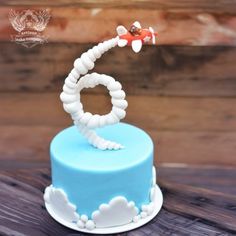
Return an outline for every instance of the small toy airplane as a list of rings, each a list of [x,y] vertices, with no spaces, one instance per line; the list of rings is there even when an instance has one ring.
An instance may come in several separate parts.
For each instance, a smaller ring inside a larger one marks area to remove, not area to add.
[[[117,29],[116,28],[119,37],[118,44],[119,47],[123,47],[127,45],[133,46],[132,47],[133,51],[137,53],[141,50],[142,46],[142,44],[147,42],[152,41],[153,44],[155,44],[155,36],[157,36],[157,33],[155,33],[152,27],[149,27],[149,29],[142,29],[140,24],[137,20],[136,22],[134,22],[129,31],[123,26],[118,26]]]

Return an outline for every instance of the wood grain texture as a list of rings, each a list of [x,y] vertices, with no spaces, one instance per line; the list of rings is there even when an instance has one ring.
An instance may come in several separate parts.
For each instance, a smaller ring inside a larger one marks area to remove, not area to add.
[[[158,180],[164,194],[164,204],[162,209],[158,216],[148,224],[138,229],[120,235],[139,236],[150,235],[210,235],[234,235],[236,231],[234,222],[236,198],[230,191],[230,187],[224,191],[218,192],[212,190],[210,183],[207,187],[204,180],[212,181],[220,186],[222,178],[221,172],[229,174],[223,178],[233,185],[236,169],[223,168],[219,169],[210,168],[200,169],[188,166],[187,168],[176,168],[158,167]],[[43,192],[46,186],[51,183],[49,169],[27,169],[29,170],[1,171],[0,178],[0,197],[1,201],[0,214],[1,223],[0,230],[1,235],[38,235],[42,236],[47,235],[85,235],[68,229],[55,222],[46,212],[43,201]],[[197,172],[200,180],[195,186],[191,186],[194,178]],[[168,178],[169,173],[172,173],[173,180],[171,182]],[[185,173],[186,177],[183,182],[181,176]]]
[[[145,95],[178,96],[193,96],[236,97],[236,69],[235,65],[236,57],[236,47],[202,47],[172,46],[152,47],[147,45],[139,55],[133,53],[130,48],[125,48],[121,49],[117,48],[113,49],[98,61],[94,70],[99,73],[104,73],[112,76],[121,82],[125,90],[129,94]],[[4,92],[17,91],[33,91],[37,92],[54,91],[61,91],[64,80],[72,68],[74,60],[91,47],[91,44],[48,44],[30,49],[11,43],[0,43],[0,69],[1,73],[0,78],[0,91]],[[104,93],[105,90],[101,90],[99,86],[89,91],[92,93]]]
[[[127,110],[127,114],[124,121],[140,126],[141,128],[156,131],[175,131],[200,132],[204,131],[221,132],[236,132],[236,109],[235,111],[236,98],[198,98],[194,97],[190,98],[176,97],[144,96],[137,96],[127,94],[127,100],[129,104]],[[0,113],[0,123],[3,127],[4,125],[27,126],[57,126],[64,127],[70,125],[72,121],[69,115],[64,111],[59,98],[59,93],[0,93],[0,106],[3,112]],[[86,94],[82,94],[81,98],[85,111],[100,114],[104,114],[110,111],[111,108],[110,95]]]
[[[155,131],[146,129],[145,131],[149,133],[153,139],[155,147],[155,151],[154,155],[156,164],[169,162],[172,163],[207,164],[232,165],[236,165],[235,157],[236,149],[235,141],[236,139],[236,132],[213,132],[205,131],[199,132],[185,132],[163,131]],[[45,162],[49,161],[49,144],[54,135],[65,127],[33,126],[0,126],[0,131],[1,135],[0,140],[0,158],[1,162],[0,169],[11,166],[11,161],[20,166],[34,166],[34,163],[41,162]]]
[[[235,166],[224,166],[223,168],[219,165],[191,165],[175,163],[164,163],[157,166],[157,173],[159,181],[164,180],[162,181],[174,182],[178,184],[189,185],[193,187],[199,187],[218,192],[224,193],[228,195],[236,195],[236,188],[232,187],[236,184],[236,175]]]
[[[221,3],[221,9],[212,12],[210,9],[199,9],[195,8],[189,9],[185,9],[183,4],[179,10],[167,9],[169,10],[154,9],[155,1],[151,9],[140,8],[120,9],[116,7],[107,9],[99,8],[83,9],[82,6],[76,7],[50,7],[44,6],[50,10],[51,19],[42,34],[48,38],[48,42],[55,42],[96,43],[116,36],[116,27],[121,24],[129,28],[135,20],[139,20],[144,28],[151,26],[158,32],[158,36],[157,45],[232,45],[236,46],[236,5],[228,11],[224,11],[225,3]],[[19,34],[11,26],[8,15],[11,9],[17,10],[28,9],[37,9],[37,7],[32,5],[27,7],[0,7],[0,41],[10,41],[11,35]],[[213,6],[218,5],[215,1]]]
[[[177,10],[201,10],[218,11],[235,12],[236,9],[234,0],[222,1],[218,1],[216,2],[212,0],[206,0],[208,1],[200,0],[193,0],[189,1],[185,0],[181,0],[177,1],[173,0],[161,0],[149,1],[151,0],[144,1],[132,0],[134,1],[116,0],[109,1],[99,0],[78,0],[74,1],[70,0],[46,1],[47,0],[41,1],[34,1],[34,2],[27,0],[16,1],[12,0],[2,0],[1,3],[2,6],[54,6],[58,7],[63,6],[63,7],[68,6],[74,6],[85,8],[130,8],[153,9],[163,9],[168,10],[172,9]]]
[[[207,222],[214,222],[213,225],[220,228],[227,228],[229,232],[236,232],[236,224],[235,226],[236,213],[234,209],[236,201],[235,195],[228,196],[223,193],[217,193],[209,190],[188,186],[187,189],[184,185],[178,184],[167,183],[163,181],[160,181],[165,196],[165,208],[170,211],[179,214],[191,217],[193,216],[199,219],[204,219],[207,214]]]
[[[124,121],[136,125],[149,133],[153,138],[155,145],[155,157],[156,163],[171,162],[181,163],[222,164],[236,164],[235,158],[236,148],[236,126],[235,99],[231,98],[194,98],[166,97],[136,96],[130,95],[128,98],[129,106],[127,110],[127,116]],[[5,161],[3,166],[9,166],[9,161],[14,160],[19,162],[20,160],[32,162],[47,161],[49,158],[48,150],[50,141],[57,132],[73,123],[67,114],[65,113],[60,102],[58,93],[0,93],[0,106],[3,112],[0,115],[0,131],[1,135],[0,140],[0,159]],[[104,114],[111,108],[109,96],[102,95],[84,94],[82,97],[85,109],[94,113]]]

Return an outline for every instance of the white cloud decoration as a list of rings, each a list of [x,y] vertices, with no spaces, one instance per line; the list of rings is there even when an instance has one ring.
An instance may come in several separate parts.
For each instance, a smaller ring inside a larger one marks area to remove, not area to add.
[[[138,208],[136,207],[135,206],[134,202],[128,202],[126,198],[121,196],[119,196],[114,198],[108,203],[110,204],[101,204],[98,211],[93,212],[92,217],[93,220],[96,225],[97,228],[109,227],[127,224],[131,222],[135,216],[137,216],[138,212]]]
[[[141,206],[141,210],[140,214],[136,216],[133,218],[133,222],[137,222],[141,219],[143,219],[149,216],[153,213],[155,207],[154,204],[155,201],[157,196],[156,191],[156,170],[154,166],[153,165],[152,174],[152,186],[150,190],[150,196],[149,194],[150,202],[149,204],[144,204]]]
[[[51,185],[46,188],[44,195],[44,199],[47,205],[49,205],[55,215],[64,222],[72,223],[76,224],[78,228],[90,230],[97,228],[107,228],[116,226],[120,226],[128,224],[132,222],[136,223],[143,219],[144,219],[153,214],[155,208],[155,204],[158,200],[156,190],[156,171],[154,166],[152,172],[152,185],[150,191],[150,203],[142,205],[140,211],[138,209],[133,201],[128,202],[128,201],[125,197],[121,196],[114,197],[108,204],[101,204],[98,210],[94,211],[91,218],[86,215],[79,215],[76,211],[76,207],[74,204],[70,203],[66,194],[62,189],[55,188]]]
[[[152,172],[152,186],[154,187],[156,184],[156,169],[153,165]]]
[[[44,198],[45,202],[50,205],[53,209],[56,215],[61,218],[68,222],[77,222],[80,217],[79,216],[76,212],[76,206],[69,202],[67,196],[63,190],[58,188],[55,188],[51,185],[45,189]]]

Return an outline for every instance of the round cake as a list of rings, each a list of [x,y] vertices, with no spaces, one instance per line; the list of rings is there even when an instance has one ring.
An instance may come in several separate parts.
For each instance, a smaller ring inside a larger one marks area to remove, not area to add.
[[[155,44],[155,34],[152,28],[142,30],[138,21],[132,25],[130,32],[126,30],[124,26],[117,26],[118,36],[97,45],[90,49],[75,60],[73,68],[66,79],[60,98],[63,103],[64,110],[70,114],[75,125],[63,130],[55,136],[50,145],[50,153],[52,177],[52,184],[45,189],[44,199],[47,211],[56,220],[66,226],[79,231],[102,234],[122,232],[136,228],[150,221],[159,211],[162,205],[162,194],[156,183],[156,173],[153,163],[153,156],[154,146],[152,140],[146,132],[139,128],[119,121],[125,117],[128,104],[125,98],[125,94],[120,83],[110,76],[93,72],[89,75],[88,71],[94,68],[96,60],[108,50],[116,46],[130,45],[136,53],[140,51],[144,42],[151,41]],[[93,88],[99,84],[107,87],[111,98],[112,108],[110,112],[104,115],[92,114],[83,110],[80,93],[83,88]]]
[[[149,135],[142,130],[134,126],[122,122],[112,126],[107,126],[98,130],[98,133],[104,137],[118,141],[124,145],[124,149],[105,151],[96,149],[88,143],[78,131],[75,126],[70,127],[57,134],[52,141],[50,146],[50,150],[52,177],[52,185],[47,188],[45,192],[45,199],[48,204],[55,204],[55,189],[58,195],[63,195],[66,200],[67,204],[73,206],[73,213],[68,217],[71,222],[80,223],[84,223],[84,228],[89,223],[94,227],[108,227],[117,226],[135,221],[144,216],[145,205],[147,216],[154,210],[151,198],[151,192],[155,184],[155,173],[153,165],[153,143]],[[107,217],[107,214],[117,215],[114,219]],[[86,221],[80,222],[81,215]],[[50,195],[54,195],[54,199],[50,199]],[[64,214],[64,208],[61,213]]]
[[[50,151],[51,156],[52,184],[55,188],[59,188],[64,190],[70,202],[76,205],[77,211],[80,215],[84,214],[91,218],[93,212],[97,210],[102,203],[107,203],[115,197],[120,196],[124,197],[129,201],[135,202],[135,206],[140,210],[142,205],[150,202],[149,197],[152,184],[153,148],[153,143],[149,136],[142,130],[128,124],[120,123],[115,125],[102,128],[99,131],[103,137],[109,137],[111,139],[120,140],[125,148],[114,151],[110,150],[105,152],[101,150],[94,149],[78,132],[75,126],[66,129],[59,133],[52,141]]]

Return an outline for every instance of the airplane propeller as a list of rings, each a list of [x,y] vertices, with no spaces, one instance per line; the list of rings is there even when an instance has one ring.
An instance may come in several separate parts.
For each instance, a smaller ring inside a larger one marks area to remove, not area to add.
[[[156,42],[155,33],[152,27],[149,27],[149,30],[152,34],[152,43],[155,44]]]

